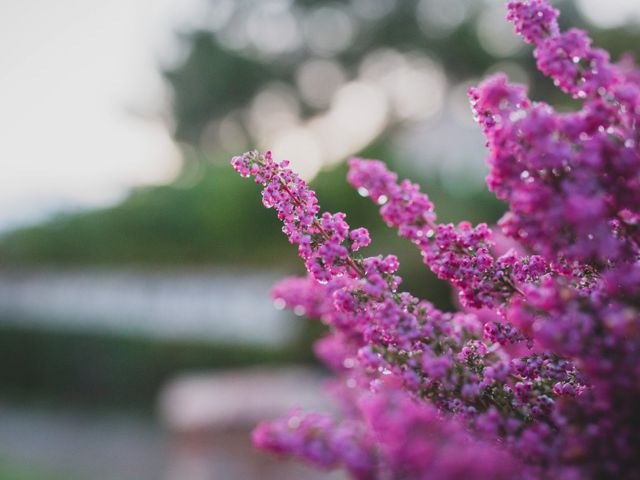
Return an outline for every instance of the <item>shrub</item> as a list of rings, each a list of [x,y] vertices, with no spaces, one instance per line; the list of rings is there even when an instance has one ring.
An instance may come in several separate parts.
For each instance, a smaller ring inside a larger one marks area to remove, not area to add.
[[[640,421],[640,219],[640,72],[628,59],[616,65],[579,30],[559,31],[556,11],[546,0],[509,1],[508,17],[524,40],[534,45],[538,68],[566,92],[584,103],[579,111],[560,114],[544,103],[529,100],[524,87],[510,84],[502,74],[469,91],[474,114],[487,139],[490,171],[486,184],[510,208],[499,223],[502,235],[485,226],[439,224],[430,199],[409,181],[400,181],[382,162],[352,158],[347,181],[378,205],[384,221],[421,250],[425,264],[459,291],[461,312],[444,312],[400,289],[399,264],[393,255],[363,257],[360,251],[371,243],[366,228],[350,229],[343,213],[321,213],[315,194],[284,162],[276,162],[269,153],[249,152],[232,160],[235,170],[263,185],[262,204],[276,211],[290,242],[296,245],[310,275],[282,280],[272,291],[279,303],[328,324],[331,333],[316,344],[316,354],[337,372],[334,390],[344,411],[341,418],[295,410],[286,418],[257,426],[254,443],[276,453],[293,455],[325,468],[343,467],[357,479],[640,478]]]

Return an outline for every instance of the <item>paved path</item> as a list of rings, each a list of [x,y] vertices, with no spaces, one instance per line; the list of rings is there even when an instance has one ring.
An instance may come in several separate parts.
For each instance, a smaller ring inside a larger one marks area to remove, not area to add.
[[[45,474],[52,478],[70,480],[252,480],[259,477],[263,480],[347,480],[342,472],[320,472],[293,461],[284,462],[258,452],[250,446],[248,432],[235,431],[221,432],[223,444],[197,442],[186,449],[171,438],[153,419],[133,415],[29,409],[0,403],[0,459],[29,473],[32,468],[36,479]]]
[[[98,414],[91,412],[75,412],[28,409],[0,404],[0,457],[15,465],[24,465],[26,469],[49,472],[70,480],[152,480],[163,479],[167,460],[167,438],[163,431],[149,418],[119,414]]]

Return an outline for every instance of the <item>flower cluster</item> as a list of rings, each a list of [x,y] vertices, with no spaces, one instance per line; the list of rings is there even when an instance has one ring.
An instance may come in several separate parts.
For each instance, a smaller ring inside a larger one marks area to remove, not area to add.
[[[495,258],[491,251],[493,244],[491,238],[492,232],[485,223],[473,227],[469,222],[462,222],[457,226],[450,224],[437,224],[433,205],[426,194],[420,192],[419,187],[406,180],[398,184],[396,174],[390,172],[382,162],[355,158],[349,161],[348,181],[364,196],[368,196],[376,203],[381,205],[380,212],[387,225],[398,228],[399,235],[410,240],[421,250],[423,260],[439,278],[450,281],[460,290],[460,297],[463,305],[477,308],[498,306],[518,291],[517,283],[536,281],[548,268],[540,256],[519,258],[512,250],[500,258]]]
[[[288,162],[275,162],[269,153],[258,158],[258,154],[250,151],[247,155],[233,158],[233,165],[236,171],[245,177],[254,176],[257,183],[263,184],[262,198],[264,207],[274,208],[283,224],[283,232],[288,236],[291,243],[298,245],[300,255],[304,260],[307,268],[319,282],[326,282],[334,276],[345,275],[354,276],[361,272],[362,267],[353,263],[349,255],[351,249],[356,250],[367,245],[369,241],[368,234],[361,229],[349,233],[349,226],[345,221],[345,216],[342,212],[334,215],[325,212],[321,217],[317,216],[319,208],[315,194],[300,177],[288,168]]]
[[[261,424],[253,433],[256,445],[282,455],[292,455],[324,468],[345,468],[355,479],[639,478],[640,435],[640,273],[640,149],[637,122],[640,111],[640,72],[626,59],[617,66],[579,30],[559,31],[558,12],[545,0],[509,1],[508,18],[526,41],[534,45],[538,67],[562,89],[585,103],[578,112],[559,114],[546,104],[529,101],[523,87],[509,84],[505,76],[495,76],[469,92],[474,113],[488,141],[489,188],[510,207],[498,226],[516,247],[499,253],[495,244],[505,242],[484,224],[438,224],[433,205],[414,183],[399,180],[381,161],[351,159],[348,182],[378,205],[384,221],[417,246],[429,268],[459,291],[464,312],[444,312],[400,289],[399,264],[395,255],[366,257],[361,252],[372,242],[366,228],[351,229],[343,213],[321,213],[314,191],[282,162],[275,161],[269,153],[250,152],[231,160],[235,169],[263,186],[263,205],[276,210],[291,243],[296,244],[309,275],[280,281],[273,289],[274,305],[319,320],[329,327],[329,334],[315,344],[315,352],[336,374],[332,389],[342,409],[339,417],[295,410],[287,418]]]
[[[503,74],[492,78],[470,93],[475,114],[483,128],[490,152],[489,163],[491,171],[486,183],[498,196],[509,203],[510,210],[500,223],[504,231],[554,264],[559,273],[584,275],[585,269],[596,273],[612,263],[633,261],[639,254],[640,231],[637,224],[640,205],[639,153],[637,123],[639,118],[640,90],[636,69],[611,64],[606,52],[593,48],[585,32],[574,29],[561,34],[557,24],[557,13],[546,1],[509,1],[509,17],[528,42],[534,44],[538,67],[562,89],[585,102],[581,111],[560,114],[542,102],[534,103],[529,100],[523,87],[509,84]]]
[[[355,479],[364,480],[391,478],[397,479],[472,478],[513,479],[521,469],[518,461],[512,456],[486,441],[478,441],[471,438],[462,424],[453,420],[447,421],[440,416],[435,408],[425,403],[415,401],[398,389],[385,384],[385,389],[374,394],[364,393],[355,401],[356,413],[353,419],[338,424],[329,416],[295,410],[287,417],[272,423],[263,423],[254,430],[254,442],[260,447],[278,453],[293,454],[323,468],[344,467]]]
[[[276,305],[292,309],[296,313],[318,318],[331,327],[332,333],[316,345],[317,354],[339,374],[344,384],[354,391],[346,393],[348,400],[364,392],[377,391],[393,377],[412,401],[430,401],[435,407],[449,415],[441,421],[464,422],[471,426],[482,424],[483,431],[490,431],[515,445],[526,432],[531,436],[534,421],[548,426],[546,432],[555,428],[557,420],[550,414],[554,399],[569,392],[556,388],[559,382],[572,386],[575,393],[582,389],[572,364],[549,354],[544,361],[556,366],[532,371],[532,375],[524,376],[520,364],[538,361],[537,353],[516,361],[500,345],[525,340],[513,327],[499,326],[488,330],[474,314],[443,312],[405,292],[398,291],[401,279],[396,273],[399,267],[396,256],[359,257],[359,238],[370,239],[364,229],[350,230],[343,214],[320,214],[316,202],[312,201],[315,210],[305,222],[300,221],[300,213],[282,217],[289,237],[295,243],[305,245],[298,251],[310,270],[307,278],[287,278],[275,286],[273,293]],[[240,173],[251,170],[272,198],[274,189],[279,190],[278,201],[269,203],[279,212],[297,212],[306,199],[316,197],[302,181],[283,164],[275,162],[270,155],[250,152],[232,161]],[[296,436],[277,421],[270,430],[266,424],[261,427],[262,445],[278,452]],[[297,427],[300,443],[288,450],[316,463],[307,451],[307,430]],[[332,445],[335,428],[312,428],[314,440],[324,436],[323,445]],[[510,270],[519,282],[527,277],[527,263],[518,261],[522,266]],[[379,462],[370,467],[380,475],[389,466],[377,456]],[[335,250],[344,249],[329,262],[323,252]],[[311,416],[309,422],[324,424],[324,417]],[[328,455],[325,465],[334,465],[338,460]],[[359,425],[354,418],[349,417],[344,424]],[[339,219],[340,229],[332,222],[325,219]],[[299,241],[311,235],[313,242]],[[324,266],[320,275],[314,265]],[[356,431],[369,432],[360,425]],[[516,255],[512,251],[505,258]]]

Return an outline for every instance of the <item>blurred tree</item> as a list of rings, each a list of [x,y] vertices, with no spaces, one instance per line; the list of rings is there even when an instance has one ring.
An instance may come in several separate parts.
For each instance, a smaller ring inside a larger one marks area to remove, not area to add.
[[[518,66],[530,75],[533,97],[553,98],[569,109],[572,103],[565,97],[556,96],[548,81],[535,75],[527,53],[521,47],[499,51],[486,46],[486,13],[496,9],[501,16],[502,2],[467,0],[212,0],[198,28],[178,34],[184,43],[186,53],[182,61],[164,72],[173,95],[175,137],[184,147],[185,164],[183,173],[172,185],[134,190],[122,204],[103,210],[59,216],[46,223],[7,234],[0,241],[0,259],[5,263],[94,264],[155,263],[168,264],[255,263],[294,263],[295,252],[283,241],[273,217],[256,203],[255,192],[226,166],[230,155],[260,142],[251,109],[258,96],[277,82],[300,108],[298,122],[326,113],[330,103],[313,101],[304,88],[300,71],[311,61],[331,62],[344,75],[343,82],[360,79],[362,65],[377,52],[394,50],[403,54],[423,55],[442,67],[450,83],[480,77],[498,61]],[[319,174],[314,183],[324,208],[347,211],[352,224],[372,226],[375,252],[398,251],[412,260],[404,265],[417,288],[435,288],[409,246],[396,240],[393,233],[385,230],[372,207],[360,201],[344,180],[344,167],[333,167]],[[442,221],[466,219],[494,222],[503,208],[486,191],[461,199],[446,189],[436,175],[423,182],[438,208]],[[617,55],[631,46],[640,53],[640,33],[627,28],[604,31],[591,29],[597,42]],[[389,141],[402,125],[398,118],[389,117],[387,126],[361,154],[385,159],[395,167],[403,168]],[[562,20],[575,25],[585,24],[571,0],[557,2],[563,10]],[[223,136],[230,131],[245,139],[239,146]],[[223,128],[225,119],[231,119],[235,129]],[[506,41],[520,44],[515,34]],[[416,179],[415,172],[405,171],[405,175]],[[263,121],[271,122],[268,110]]]
[[[402,0],[260,0],[214,1],[210,2],[211,16],[224,17],[225,21],[212,23],[205,20],[200,28],[180,35],[187,51],[184,61],[164,72],[173,92],[177,139],[198,145],[207,127],[234,111],[241,111],[240,122],[253,143],[260,140],[253,135],[247,110],[255,96],[266,86],[278,81],[288,85],[302,104],[302,118],[308,118],[327,108],[308,102],[300,88],[300,69],[305,63],[315,59],[331,59],[345,72],[347,81],[357,79],[362,62],[371,54],[381,49],[390,49],[427,55],[443,66],[451,82],[477,78],[498,62],[508,61],[522,68],[533,78],[531,85],[533,97],[551,98],[557,102],[571,103],[533,69],[531,57],[516,36],[494,37],[494,42],[504,41],[513,45],[501,51],[483,39],[491,25],[482,20],[488,10],[497,10],[500,16],[503,9],[502,3],[490,0]],[[631,48],[640,54],[640,33],[623,27],[609,31],[595,30],[594,36],[597,43],[617,55]],[[556,2],[563,11],[562,20],[574,26],[587,26],[573,2],[566,0]]]

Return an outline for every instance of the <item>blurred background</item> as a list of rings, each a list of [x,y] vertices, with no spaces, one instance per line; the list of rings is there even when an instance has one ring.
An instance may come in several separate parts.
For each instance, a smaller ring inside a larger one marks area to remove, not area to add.
[[[296,404],[322,407],[326,402],[319,391],[323,373],[310,351],[323,327],[274,308],[268,294],[271,284],[283,275],[303,273],[294,251],[282,235],[273,213],[262,208],[257,187],[233,173],[228,158],[251,148],[268,148],[311,181],[325,210],[347,212],[351,225],[370,227],[374,241],[368,252],[399,254],[407,288],[444,308],[453,308],[450,290],[427,273],[417,254],[379,221],[375,208],[346,185],[344,160],[354,154],[385,160],[394,169],[420,183],[435,202],[442,221],[496,221],[504,208],[484,189],[484,141],[467,105],[466,90],[488,74],[504,70],[512,80],[528,84],[532,95],[565,110],[577,107],[535,71],[529,48],[511,32],[502,0],[0,0],[0,399],[0,479],[199,479],[272,478],[341,478],[339,474],[320,476],[291,463],[278,464],[250,449],[247,432],[255,422]],[[557,0],[563,24],[588,28],[598,45],[610,50],[616,59],[626,52],[640,54],[640,4],[635,0]]]

